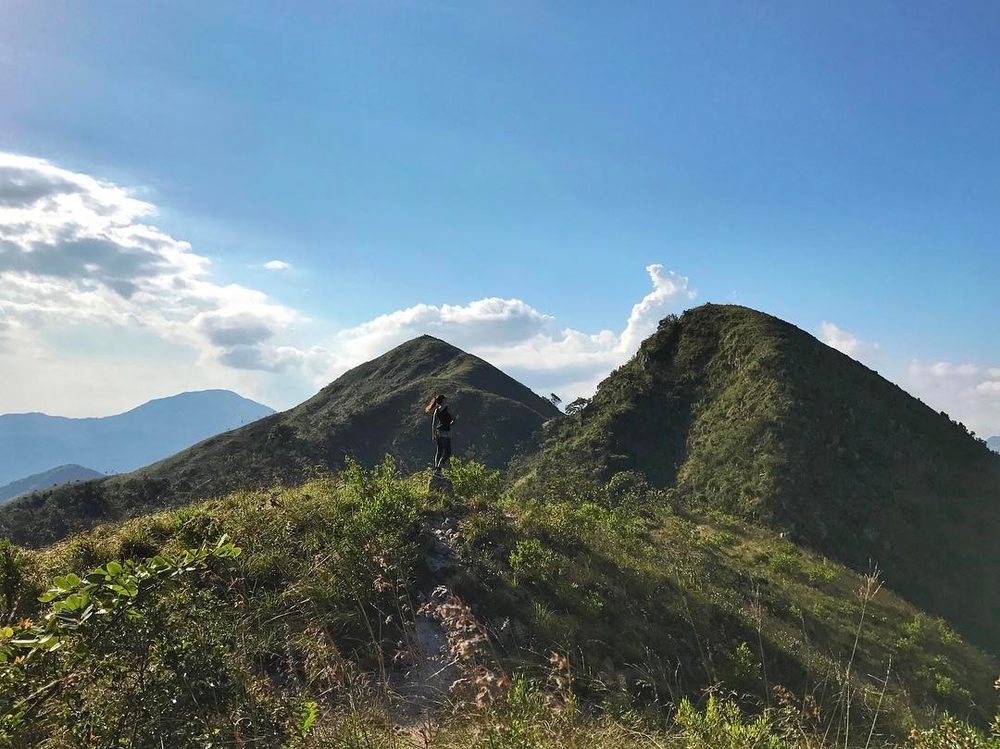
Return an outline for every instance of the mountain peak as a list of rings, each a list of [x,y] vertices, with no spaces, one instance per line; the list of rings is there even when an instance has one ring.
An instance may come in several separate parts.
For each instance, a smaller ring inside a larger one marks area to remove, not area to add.
[[[158,460],[215,434],[232,429],[273,413],[271,409],[227,390],[204,390],[184,393],[152,400],[123,413],[105,417],[71,418],[34,414],[13,414],[0,416],[0,482],[5,483],[42,472],[57,464],[76,464],[95,467],[107,473],[130,471]]]
[[[992,648],[1000,644],[1000,625],[990,613],[1000,604],[1000,553],[994,541],[1000,534],[1000,462],[965,430],[856,361],[787,322],[758,311],[734,305],[705,305],[664,320],[631,360],[603,381],[589,405],[577,416],[568,418],[533,464],[538,479],[570,470],[584,471],[602,480],[623,469],[643,472],[652,483],[675,489],[678,500],[771,526],[863,572],[873,560],[880,565],[889,584],[915,602],[950,619],[971,638]]]
[[[499,467],[505,465],[519,448],[528,443],[541,425],[560,412],[550,403],[487,362],[433,336],[419,336],[347,372],[301,405],[214,437],[135,473],[110,477],[84,489],[74,486],[62,487],[29,502],[15,502],[0,514],[0,532],[25,543],[44,543],[58,536],[35,521],[35,512],[45,512],[45,505],[59,505],[57,512],[67,517],[62,534],[87,527],[98,521],[139,513],[167,504],[178,504],[243,488],[299,481],[314,465],[341,466],[348,455],[364,465],[379,463],[390,453],[403,468],[414,469],[431,464],[434,449],[424,408],[430,397],[445,392],[456,417],[454,433],[456,454]],[[98,501],[80,502],[80,491],[101,497]],[[101,517],[93,515],[93,506],[101,507]]]
[[[98,478],[103,474],[88,468],[73,464],[59,466],[40,473],[17,480],[0,487],[0,503],[4,502],[30,492],[46,490],[58,485]]]

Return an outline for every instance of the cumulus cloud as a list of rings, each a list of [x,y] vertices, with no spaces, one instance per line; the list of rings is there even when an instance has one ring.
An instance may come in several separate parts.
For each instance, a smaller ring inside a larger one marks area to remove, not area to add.
[[[1000,433],[1000,368],[990,368],[971,363],[956,363],[945,361],[926,363],[913,360],[898,383],[909,392],[937,410],[942,410],[971,429],[986,436]],[[822,322],[818,336],[826,344],[870,366],[880,356],[881,349],[878,343],[867,342],[829,322]]]
[[[77,181],[68,180],[57,170],[49,168],[47,163],[37,159],[30,159],[6,154],[7,158],[0,165],[0,208],[24,208],[32,205],[54,193],[66,195],[81,191]],[[25,169],[26,164],[34,168]]]
[[[943,361],[926,364],[915,359],[910,365],[906,375],[906,386],[909,391],[937,409],[944,411],[982,436],[987,437],[1000,434],[1000,368],[985,367],[972,363],[955,363]]]
[[[646,267],[653,288],[623,317],[621,329],[586,332],[559,325],[552,316],[519,299],[491,297],[458,304],[418,304],[327,335],[318,345],[293,346],[309,321],[302,312],[276,302],[262,291],[214,279],[210,259],[154,224],[155,207],[123,187],[59,167],[43,159],[0,152],[0,366],[6,387],[0,392],[0,411],[41,408],[75,415],[103,413],[185,388],[230,387],[263,398],[274,393],[276,405],[290,405],[351,367],[417,335],[431,334],[482,356],[540,391],[555,390],[567,398],[589,394],[611,369],[627,360],[664,315],[681,309],[697,296],[687,279],[657,264]],[[264,267],[278,272],[292,267],[284,260],[271,260]]]
[[[137,198],[122,187],[58,167],[44,160],[0,152],[0,319],[25,331],[40,332],[87,321],[116,326],[134,326],[154,331],[156,335],[193,345],[223,364],[234,347],[260,344],[302,317],[294,310],[269,300],[264,293],[236,285],[218,285],[209,278],[210,259],[195,253],[189,243],[175,238],[147,222],[156,213],[153,205]]]
[[[429,334],[464,348],[480,345],[507,345],[533,337],[541,333],[552,318],[539,312],[523,301],[516,299],[486,298],[463,305],[437,305],[421,304],[380,316],[370,321],[343,331],[338,335],[337,344],[343,355],[353,360],[362,361],[418,335]]]
[[[642,340],[654,331],[660,319],[681,309],[697,296],[688,279],[655,264],[646,268],[654,289],[634,306],[620,334],[607,329],[593,334],[559,327],[554,318],[517,299],[488,298],[460,306],[423,304],[388,314],[340,333],[333,347],[332,375],[420,334],[434,335],[481,356],[539,390],[557,389],[569,397],[590,395],[606,374],[634,354]]]
[[[859,361],[869,363],[880,350],[879,344],[863,341],[854,335],[840,328],[833,323],[825,321],[820,326],[819,338],[824,343]]]
[[[679,306],[694,299],[698,293],[689,287],[689,280],[672,271],[664,269],[663,265],[655,264],[646,268],[653,284],[653,290],[634,306],[618,345],[630,355],[636,351],[642,340],[652,333],[660,319]]]

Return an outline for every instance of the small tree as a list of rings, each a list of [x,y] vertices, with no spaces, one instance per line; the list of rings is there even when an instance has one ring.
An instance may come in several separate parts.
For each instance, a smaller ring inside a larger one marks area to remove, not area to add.
[[[24,579],[23,564],[23,552],[7,538],[0,539],[0,593],[2,593],[6,616],[9,621],[13,619],[17,596]]]

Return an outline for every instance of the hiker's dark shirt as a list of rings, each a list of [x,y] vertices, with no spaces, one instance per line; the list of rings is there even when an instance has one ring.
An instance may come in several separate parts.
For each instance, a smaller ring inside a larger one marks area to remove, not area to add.
[[[450,429],[451,425],[454,420],[453,416],[449,412],[447,406],[442,407],[440,406],[434,409],[432,420],[432,433],[436,435],[440,432],[448,433],[450,437]]]

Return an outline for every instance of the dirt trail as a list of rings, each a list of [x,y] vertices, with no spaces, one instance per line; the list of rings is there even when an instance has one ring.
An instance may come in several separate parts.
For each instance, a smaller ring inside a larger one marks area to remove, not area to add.
[[[393,705],[396,710],[396,722],[400,727],[413,729],[431,723],[434,716],[449,707],[449,688],[460,676],[458,667],[449,652],[447,635],[440,620],[423,611],[418,611],[415,616],[415,625],[411,647],[411,665],[393,681]],[[439,511],[429,516],[424,530],[428,552],[425,563],[434,576],[418,592],[418,606],[429,602],[436,588],[447,585],[449,580],[460,567],[460,539],[457,519]]]

